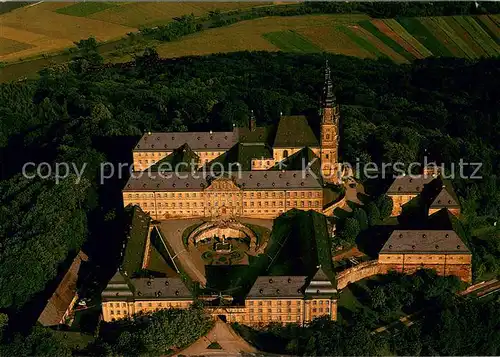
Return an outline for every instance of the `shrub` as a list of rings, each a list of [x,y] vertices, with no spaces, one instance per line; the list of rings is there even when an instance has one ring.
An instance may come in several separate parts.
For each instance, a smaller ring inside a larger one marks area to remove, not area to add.
[[[366,205],[366,210],[368,218],[369,225],[372,226],[377,224],[380,220],[380,214],[379,210],[374,202],[371,202]]]
[[[367,229],[368,229],[369,226],[368,221],[368,217],[364,209],[362,208],[356,208],[353,213],[353,218],[355,218],[358,222],[360,230],[363,231]]]
[[[350,217],[345,220],[343,229],[342,230],[340,235],[345,241],[349,243],[353,243],[360,232],[360,227],[358,221],[354,218]]]
[[[388,196],[384,194],[384,195],[379,196],[376,200],[376,204],[380,214],[380,219],[384,220],[390,216],[392,212],[393,207],[393,203],[392,199]]]

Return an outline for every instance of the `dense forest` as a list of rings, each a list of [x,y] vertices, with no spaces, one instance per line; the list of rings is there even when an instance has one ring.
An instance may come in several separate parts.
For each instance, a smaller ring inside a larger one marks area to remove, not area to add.
[[[68,65],[42,70],[39,79],[0,85],[0,148],[1,166],[0,181],[0,311],[7,314],[12,328],[32,301],[57,274],[59,266],[84,246],[96,263],[111,265],[117,259],[115,247],[120,246],[121,189],[124,181],[116,178],[99,185],[99,166],[102,161],[129,162],[134,141],[145,131],[223,130],[247,123],[249,112],[253,109],[259,125],[277,122],[280,114],[305,114],[318,123],[317,111],[323,83],[323,66],[328,57],[342,115],[341,159],[345,161],[406,162],[421,161],[424,155],[438,162],[482,162],[481,180],[453,179],[464,211],[462,219],[468,243],[474,254],[474,270],[480,274],[497,274],[500,270],[500,246],[495,223],[499,214],[500,192],[498,174],[500,135],[500,96],[498,82],[500,75],[500,59],[487,59],[473,62],[462,59],[425,59],[410,65],[399,65],[383,60],[376,61],[329,55],[296,55],[280,53],[250,52],[166,60],[159,59],[154,49],[149,49],[132,63],[119,65],[103,65],[94,40],[80,41],[73,61]],[[47,171],[47,178],[27,179],[20,174],[25,162],[71,162],[78,167],[87,166],[81,181],[71,174],[59,184]]]

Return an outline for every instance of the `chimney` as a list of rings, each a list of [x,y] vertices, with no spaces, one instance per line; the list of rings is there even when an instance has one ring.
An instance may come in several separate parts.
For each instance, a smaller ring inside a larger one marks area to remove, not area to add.
[[[249,128],[252,132],[256,130],[256,122],[253,110],[251,110],[249,122]]]

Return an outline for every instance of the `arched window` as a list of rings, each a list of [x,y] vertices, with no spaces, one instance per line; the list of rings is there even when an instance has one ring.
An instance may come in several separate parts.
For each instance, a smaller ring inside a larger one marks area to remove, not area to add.
[[[284,158],[288,158],[289,154],[288,156],[288,151],[286,150],[284,150],[283,155]]]

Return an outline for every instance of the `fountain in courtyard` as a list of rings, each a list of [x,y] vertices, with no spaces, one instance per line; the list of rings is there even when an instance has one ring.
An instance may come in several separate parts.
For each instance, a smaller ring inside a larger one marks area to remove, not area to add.
[[[222,254],[226,254],[231,253],[232,249],[232,245],[226,241],[225,235],[222,235],[222,237],[220,240],[219,238],[214,236],[216,242],[214,244],[214,250],[218,253]],[[217,239],[218,240],[220,241],[217,242]]]

